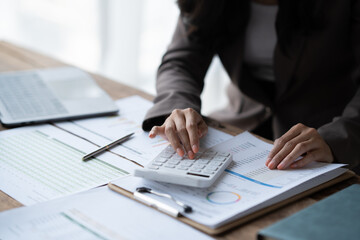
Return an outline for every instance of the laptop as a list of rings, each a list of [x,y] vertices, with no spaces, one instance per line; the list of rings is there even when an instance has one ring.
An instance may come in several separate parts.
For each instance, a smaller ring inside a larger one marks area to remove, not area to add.
[[[7,127],[11,127],[44,122],[66,120],[97,116],[117,113],[118,109],[116,105],[106,92],[99,87],[90,75],[79,69],[72,67],[59,67],[61,68],[39,69],[26,71],[6,72],[0,74],[0,120],[3,125]]]

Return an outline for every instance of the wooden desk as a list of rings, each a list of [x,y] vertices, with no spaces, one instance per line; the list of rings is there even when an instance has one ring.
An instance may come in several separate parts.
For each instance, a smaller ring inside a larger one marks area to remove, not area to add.
[[[218,236],[218,239],[255,239],[257,231],[304,208],[346,187],[355,183],[360,183],[360,177],[358,176],[352,178],[304,198],[291,204],[289,204],[277,210],[251,221],[224,234]],[[0,41],[0,71],[23,70],[37,68],[64,66],[65,64],[52,58],[13,45],[5,42]],[[108,92],[113,99],[116,99],[133,95],[139,95],[147,99],[152,100],[152,96],[143,92],[100,76],[96,74],[92,74],[92,75],[103,89]],[[1,191],[0,192],[0,211],[2,211],[22,206],[22,204],[13,199]],[[241,132],[241,130],[237,128],[228,125],[224,126],[218,124],[214,122],[211,125],[231,134],[235,135]],[[0,130],[5,130],[5,128],[0,125]]]

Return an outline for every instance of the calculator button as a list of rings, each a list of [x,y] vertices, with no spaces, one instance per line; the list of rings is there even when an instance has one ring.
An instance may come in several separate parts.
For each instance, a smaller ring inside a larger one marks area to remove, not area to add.
[[[152,166],[162,166],[163,164],[158,162],[154,162],[153,161]]]
[[[212,161],[207,165],[210,166],[218,166],[222,165],[222,162],[220,161]]]
[[[194,164],[190,162],[184,162],[186,163],[182,162],[181,162],[180,166],[186,167],[190,167]]]
[[[214,155],[210,154],[212,155],[207,154],[203,154],[202,156],[201,154],[201,159],[210,160],[212,159]]]
[[[217,154],[217,152],[213,150],[208,150],[204,153],[210,154],[214,154],[213,155]]]
[[[188,170],[190,168],[183,166],[178,166],[177,169],[182,170]]]
[[[183,160],[184,158],[178,155],[179,154],[174,154],[171,158],[171,160]]]
[[[216,173],[212,170],[204,170],[204,173],[209,174],[214,174]]]
[[[202,169],[207,165],[203,164],[200,164],[196,163],[193,165],[193,169],[196,169],[194,168],[198,169]]]
[[[202,154],[206,154],[211,155],[213,156],[217,154],[217,152],[212,150],[207,150],[209,151],[206,151]]]
[[[210,161],[205,159],[201,159],[197,161],[197,163],[204,164],[208,164],[209,162]]]
[[[165,167],[168,168],[175,168],[176,165],[172,164],[166,164]]]
[[[219,168],[216,166],[209,166],[204,170],[207,171],[215,171]]]
[[[151,165],[150,167],[149,165],[149,168],[154,170],[158,170],[159,168],[160,167],[156,166]]]
[[[175,160],[171,159],[167,162],[170,164],[172,164],[176,165],[180,163],[180,161],[179,160]]]
[[[214,160],[217,161],[222,161],[222,162],[226,160],[226,157],[218,156],[217,156],[213,158],[213,162]]]
[[[161,152],[174,153],[175,152],[171,145],[169,145]]]
[[[167,158],[158,158],[154,160],[156,161],[155,162],[163,163],[167,162]]]
[[[191,163],[191,164],[195,163],[195,160],[190,160],[186,159],[188,160],[182,160],[181,163]]]
[[[173,154],[174,153],[162,152],[160,155],[160,157],[166,158],[170,158]]]
[[[224,157],[228,157],[231,155],[228,153],[218,153],[218,156]]]
[[[199,169],[192,169],[190,171],[195,173],[199,173],[203,170]]]

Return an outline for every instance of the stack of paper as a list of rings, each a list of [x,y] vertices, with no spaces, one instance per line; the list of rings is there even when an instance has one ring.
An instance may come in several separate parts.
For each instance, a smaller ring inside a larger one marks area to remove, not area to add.
[[[106,184],[110,181],[130,174],[136,169],[150,161],[169,143],[160,137],[151,140],[141,128],[141,123],[145,113],[152,106],[150,102],[138,96],[133,96],[116,101],[120,111],[119,116],[103,117],[58,123],[54,125],[47,124],[31,127],[24,127],[0,132],[0,189],[25,205],[29,205],[73,194]],[[113,148],[110,152],[106,152],[89,161],[83,162],[82,157],[87,153],[91,152],[104,145],[105,145],[130,132],[136,132],[133,138]],[[232,137],[214,129],[210,128],[209,133],[202,142],[203,147],[209,148]]]
[[[270,170],[265,166],[265,162],[272,145],[264,142],[258,139],[249,133],[246,132],[214,147],[215,150],[220,151],[229,152],[233,154],[233,164],[228,168],[220,179],[212,186],[205,189],[180,186],[155,182],[129,176],[113,182],[116,185],[131,192],[135,191],[137,187],[148,187],[156,191],[166,193],[190,206],[195,210],[191,213],[182,213],[187,217],[210,228],[214,229],[261,209],[274,204],[332,179],[344,173],[346,169],[340,168],[345,164],[330,164],[315,162],[301,169],[281,170]],[[166,204],[173,205],[173,203],[164,199],[156,199],[160,201],[165,201]]]
[[[46,239],[57,238],[114,239],[133,238],[137,239],[182,238],[207,239],[205,235],[169,217],[123,197],[105,188],[91,189],[111,182],[133,193],[138,186],[146,186],[164,193],[169,193],[177,199],[191,206],[195,211],[183,215],[209,228],[216,228],[241,217],[290,197],[338,176],[346,171],[341,164],[312,163],[305,168],[294,170],[270,170],[264,165],[266,158],[272,146],[246,133],[234,137],[211,128],[201,143],[202,148],[214,147],[217,151],[233,153],[234,162],[211,188],[199,189],[142,180],[131,176],[133,170],[145,165],[155,157],[168,143],[160,137],[151,140],[141,128],[141,123],[145,113],[151,106],[150,101],[134,96],[117,101],[120,112],[118,116],[97,118],[22,128],[0,132],[0,189],[25,205],[39,204],[34,206],[12,210],[0,213],[0,239]],[[86,162],[81,161],[84,155],[130,132],[136,132],[132,139]],[[181,232],[181,235],[171,235],[175,232]],[[61,197],[65,198],[49,201]]]
[[[102,187],[79,194],[24,208],[20,208],[4,212],[0,214],[0,239],[28,240],[31,239],[84,239],[88,240],[93,239],[101,240],[110,239],[120,240],[125,239],[147,240],[152,239],[213,239],[208,236],[168,216],[118,194],[110,190],[106,187]]]

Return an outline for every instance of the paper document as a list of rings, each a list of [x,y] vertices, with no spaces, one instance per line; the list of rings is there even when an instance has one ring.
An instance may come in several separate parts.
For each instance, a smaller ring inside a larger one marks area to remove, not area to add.
[[[134,169],[135,164],[109,153],[105,153],[95,159],[85,162],[82,161],[82,157],[93,148],[93,145],[51,125],[41,125],[43,126],[26,127],[0,132],[0,189],[23,204],[28,205],[64,196],[82,191],[108,183],[110,181],[126,175]]]
[[[233,154],[233,162],[216,183],[212,186],[205,189],[193,188],[170,184],[164,184],[129,176],[115,181],[112,183],[133,193],[138,186],[145,186],[160,192],[171,194],[174,198],[179,200],[190,206],[194,209],[194,213],[184,213],[185,216],[195,221],[212,228],[216,228],[223,225],[228,222],[275,203],[327,181],[345,172],[346,169],[339,168],[345,164],[328,164],[315,162],[301,169],[283,170],[269,170],[265,165],[266,157],[273,146],[258,139],[247,132],[233,138],[214,147],[217,151],[230,152]],[[161,200],[171,204],[167,200]]]
[[[230,169],[225,170],[228,174],[236,177],[242,179],[270,188],[288,188],[298,184],[298,180],[302,181],[313,177],[316,172],[319,171],[323,172],[330,165],[318,162],[312,164],[304,168],[299,169],[277,170],[271,170],[264,164],[267,157],[271,150],[273,145],[263,141],[246,132],[237,136],[236,138],[218,145],[213,148],[219,151],[221,150],[232,154],[234,161]],[[333,165],[332,168],[338,165]]]
[[[0,239],[15,240],[48,239],[120,239],[134,239],[138,240],[159,239],[213,239],[208,236],[181,222],[132,200],[118,194],[105,187],[102,187],[71,196],[24,208],[15,209],[0,213]]]
[[[133,170],[140,167],[136,162],[142,165],[153,159],[163,148],[167,146],[168,142],[159,137],[152,139],[140,128],[145,113],[152,103],[137,96],[117,100],[121,115],[113,117],[102,117],[71,122],[59,123],[54,126],[48,124],[39,126],[21,128],[0,132],[0,189],[25,205],[44,201],[82,191],[105,184],[110,181],[133,172]],[[87,153],[91,152],[128,133],[135,132],[134,136],[129,140],[99,155],[94,159],[84,162],[80,159]],[[201,142],[201,146],[207,148],[233,137],[230,135],[210,128],[208,134]]]
[[[56,123],[57,126],[68,131],[91,141],[99,146],[105,145],[119,138],[119,136],[124,136],[132,132],[135,132],[134,137],[127,141],[111,149],[111,151],[136,162],[144,166],[161,152],[169,143],[164,139],[158,136],[153,139],[148,137],[148,133],[142,130],[141,125],[146,113],[151,107],[153,103],[139,96],[132,96],[115,101],[120,111],[119,112],[118,116],[104,117],[86,119],[61,123]],[[208,148],[231,138],[232,136],[209,127],[209,133],[201,140],[201,147]]]

